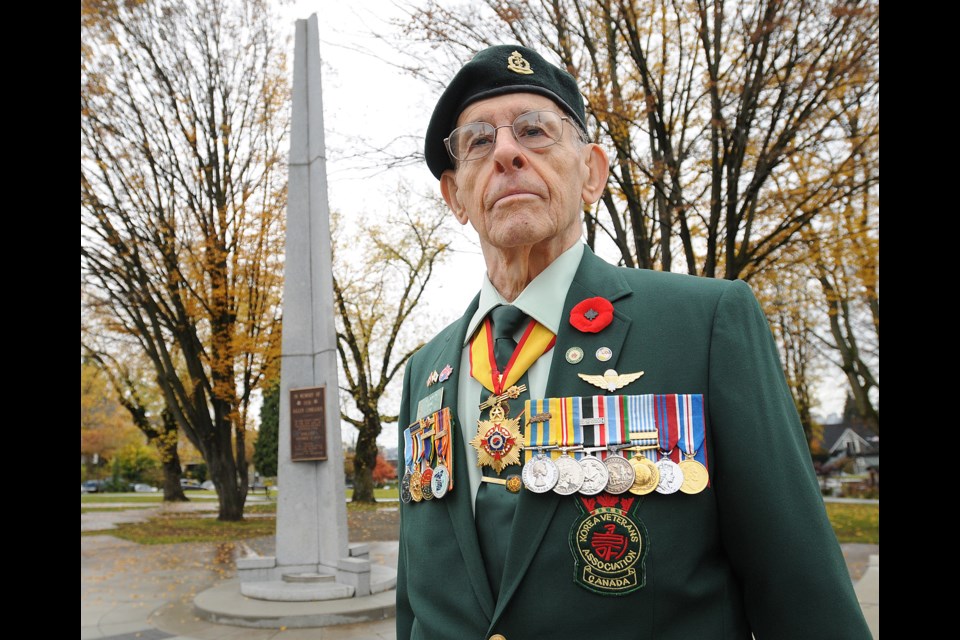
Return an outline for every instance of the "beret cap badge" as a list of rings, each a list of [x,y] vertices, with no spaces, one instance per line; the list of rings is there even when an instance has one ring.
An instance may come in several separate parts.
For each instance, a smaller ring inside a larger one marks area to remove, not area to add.
[[[513,51],[507,60],[507,67],[509,70],[519,74],[530,75],[534,73],[529,62],[517,51]]]

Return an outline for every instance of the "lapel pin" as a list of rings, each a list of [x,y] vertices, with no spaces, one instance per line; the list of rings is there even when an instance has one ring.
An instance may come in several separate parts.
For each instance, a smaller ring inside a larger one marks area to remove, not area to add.
[[[438,372],[434,369],[428,377],[427,381],[426,386],[429,387],[438,382],[439,376]]]
[[[565,356],[568,363],[573,364],[577,364],[583,359],[584,355],[583,350],[579,347],[570,347],[566,352]]]
[[[451,365],[447,364],[440,372],[438,377],[438,381],[442,383],[446,381],[450,376],[453,372],[453,369]]]
[[[602,362],[605,362],[611,359],[613,354],[612,350],[608,347],[601,347],[596,351],[595,355],[597,359]]]
[[[580,331],[586,333],[597,333],[610,325],[613,319],[614,308],[611,302],[601,297],[594,297],[583,300],[571,309],[569,317],[570,324]]]
[[[617,390],[638,379],[645,373],[643,371],[631,373],[619,374],[614,369],[608,369],[601,375],[593,375],[578,373],[579,377],[592,385],[610,392]]]

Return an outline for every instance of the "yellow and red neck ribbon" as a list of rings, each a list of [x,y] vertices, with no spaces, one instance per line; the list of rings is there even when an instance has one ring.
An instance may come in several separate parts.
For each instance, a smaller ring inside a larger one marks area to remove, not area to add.
[[[519,341],[503,372],[498,371],[494,353],[494,341],[491,321],[488,316],[481,325],[471,342],[470,349],[470,374],[488,390],[498,395],[518,382],[523,375],[537,359],[552,348],[556,341],[556,336],[547,328],[535,320],[531,320]]]

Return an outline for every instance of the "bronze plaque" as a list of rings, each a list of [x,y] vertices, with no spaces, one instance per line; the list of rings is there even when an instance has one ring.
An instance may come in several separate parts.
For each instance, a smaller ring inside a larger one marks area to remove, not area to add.
[[[326,442],[325,395],[325,387],[290,389],[291,445],[292,461],[304,461],[327,460]]]

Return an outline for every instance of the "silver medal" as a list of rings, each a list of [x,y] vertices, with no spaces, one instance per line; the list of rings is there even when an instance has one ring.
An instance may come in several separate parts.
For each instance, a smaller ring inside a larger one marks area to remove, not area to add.
[[[410,503],[412,498],[411,495],[411,470],[407,468],[400,484],[400,498],[403,503]]]
[[[580,493],[587,495],[596,495],[605,489],[608,481],[608,474],[607,469],[601,461],[592,455],[586,455],[580,459],[579,463],[584,472],[584,479],[583,484],[580,489]]]
[[[663,458],[655,462],[660,474],[660,479],[656,491],[662,494],[671,494],[677,492],[683,484],[684,478],[683,472],[679,465],[668,458]]]
[[[583,469],[577,461],[568,455],[564,454],[555,461],[555,465],[558,470],[558,481],[552,490],[561,495],[570,495],[577,492],[582,486],[584,479]]]
[[[444,497],[448,490],[449,486],[449,472],[447,468],[443,463],[439,463],[434,469],[431,481],[433,496],[438,499]]]
[[[636,479],[635,471],[627,459],[617,454],[611,454],[603,461],[608,473],[608,480],[606,490],[612,494],[621,494],[629,490],[633,485]]]
[[[522,479],[525,487],[529,490],[535,493],[544,493],[549,491],[555,487],[559,478],[559,471],[556,465],[552,459],[541,452],[537,452],[524,466],[522,470]]]

